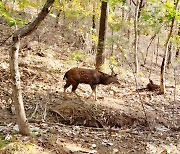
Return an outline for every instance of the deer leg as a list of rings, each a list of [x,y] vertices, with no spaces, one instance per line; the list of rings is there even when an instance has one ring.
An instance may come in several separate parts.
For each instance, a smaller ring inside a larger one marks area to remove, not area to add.
[[[64,86],[64,93],[66,96],[66,89],[72,84],[67,80],[65,85]]]
[[[73,93],[80,99],[79,95],[74,91],[77,89],[78,85],[80,84],[75,82],[72,84],[72,93]]]
[[[94,92],[95,96],[95,100],[97,101],[96,86],[97,85],[91,85],[92,92],[89,97],[90,98],[93,94]]]

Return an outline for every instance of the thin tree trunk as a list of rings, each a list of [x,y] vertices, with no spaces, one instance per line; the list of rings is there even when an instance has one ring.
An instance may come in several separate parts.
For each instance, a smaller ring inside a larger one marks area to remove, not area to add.
[[[144,8],[143,0],[140,0],[139,4],[138,17],[139,19],[141,14],[141,13],[143,6]]]
[[[56,9],[57,14],[56,15],[56,22],[55,27],[58,27],[59,23],[59,18],[61,14],[62,11],[64,11],[64,9]],[[59,0],[57,5],[59,5],[59,6],[64,4],[60,1]]]
[[[95,8],[96,4],[97,3],[93,2],[93,10],[92,23],[92,35],[96,35],[95,32],[96,28],[96,24],[95,19],[96,18],[95,13]],[[92,46],[91,53],[94,54],[95,52],[96,44],[94,40],[92,40]]]
[[[175,57],[178,58],[179,56],[180,51],[179,53],[180,49],[178,49],[177,48]]]
[[[160,93],[163,94],[164,94],[166,90],[165,87],[165,73],[167,58],[168,53],[168,49],[170,41],[170,40],[173,30],[175,19],[175,15],[172,20],[170,28],[170,33],[169,31],[168,37],[165,44],[165,51],[161,67],[160,82]],[[177,0],[176,5],[175,3],[175,8],[174,8],[176,11],[179,0]]]
[[[14,105],[15,105],[17,120],[17,125],[18,123],[20,133],[24,135],[29,135],[30,133],[29,128],[26,117],[24,109],[24,105],[23,102],[21,86],[20,81],[20,74],[18,66],[18,62],[19,46],[20,44],[19,39],[18,37],[14,37],[12,41],[12,47],[9,54],[10,54],[10,68],[12,81],[12,85],[13,95],[12,94]]]
[[[168,68],[170,66],[172,58],[172,44],[170,44],[168,48],[168,53],[167,66]]]
[[[111,54],[109,55],[113,56],[114,52],[114,40],[112,41],[111,50]],[[114,36],[114,32],[112,28],[111,35],[112,39]]]
[[[147,48],[146,55],[145,55],[145,59],[144,59],[144,66],[146,64],[146,61],[148,56],[149,48],[153,41],[159,33],[161,29],[162,26],[159,27],[158,31],[151,37],[150,42]],[[158,38],[158,41],[159,41],[159,38]],[[159,45],[159,42],[158,42],[158,45]],[[159,37],[159,36],[158,36]]]
[[[179,56],[179,52],[180,54],[179,50],[180,52],[179,46],[176,51],[175,58],[178,58]],[[180,38],[180,23],[179,26],[178,31],[178,35]]]
[[[123,6],[122,9],[122,16],[121,14],[122,18],[122,23],[124,23],[125,17],[125,10]],[[126,0],[125,3],[124,1],[122,5],[124,6],[126,4]]]
[[[156,36],[155,34],[151,39],[146,51],[146,54],[144,60],[144,66],[146,64],[147,56],[148,58],[149,49]]]
[[[55,27],[58,27],[59,23],[59,19],[61,12],[61,10],[58,10],[58,12],[56,16],[56,20]]]
[[[92,23],[92,29],[95,29],[96,28],[95,21],[95,5],[96,7],[95,2],[93,2],[93,10]]]
[[[19,49],[20,39],[32,33],[38,26],[41,22],[46,16],[49,13],[50,9],[50,8],[54,2],[54,0],[47,0],[46,4],[44,6],[36,19],[32,22],[25,26],[26,27],[21,28],[14,33],[12,39],[12,46],[10,52],[9,51],[10,58],[9,62],[10,66],[10,70],[12,81],[13,98],[12,98],[15,105],[17,119],[17,123],[19,128],[19,132],[23,135],[29,135],[30,133],[29,127],[25,113],[23,101],[22,94],[21,86],[19,69],[18,64],[18,59]]]
[[[98,44],[96,58],[96,69],[99,70],[100,70],[104,62],[104,58],[103,54],[104,50],[105,39],[106,31],[107,23],[108,7],[108,3],[104,1],[102,1],[101,10],[100,24],[99,31],[99,35]]]
[[[128,17],[128,21],[130,24],[131,18],[131,0],[129,2],[129,6]],[[128,29],[128,38],[130,44],[130,39],[131,33],[130,26]]]
[[[158,38],[157,43],[156,56],[156,66],[157,64],[159,53],[159,41],[160,43],[159,39],[159,35],[158,37],[157,40]]]
[[[140,0],[137,0],[137,2],[135,12],[134,28],[135,37],[134,42],[134,56],[135,68],[135,72],[138,73],[139,71],[139,66],[138,62],[139,64],[138,59],[138,16],[139,8]]]

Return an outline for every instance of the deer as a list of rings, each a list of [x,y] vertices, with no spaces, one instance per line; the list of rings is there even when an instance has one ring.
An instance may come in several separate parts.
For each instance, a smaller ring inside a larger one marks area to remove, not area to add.
[[[79,84],[83,83],[85,84],[89,84],[92,90],[92,92],[88,98],[90,98],[93,94],[94,92],[95,96],[95,100],[97,101],[97,97],[96,86],[100,84],[104,85],[108,85],[112,83],[119,84],[120,84],[117,77],[117,73],[116,75],[112,69],[111,68],[112,72],[111,75],[104,73],[95,69],[82,68],[76,67],[74,68],[72,68],[66,72],[63,78],[63,80],[66,80],[66,84],[64,86],[64,93],[66,96],[66,89],[70,86],[72,85],[72,93],[73,93],[79,98],[78,94],[75,92]]]

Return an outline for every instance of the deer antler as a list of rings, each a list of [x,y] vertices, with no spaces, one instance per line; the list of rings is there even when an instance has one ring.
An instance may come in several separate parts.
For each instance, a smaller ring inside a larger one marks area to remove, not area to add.
[[[114,66],[110,64],[109,63],[109,67],[111,71],[111,75],[114,75],[115,74],[114,70]]]

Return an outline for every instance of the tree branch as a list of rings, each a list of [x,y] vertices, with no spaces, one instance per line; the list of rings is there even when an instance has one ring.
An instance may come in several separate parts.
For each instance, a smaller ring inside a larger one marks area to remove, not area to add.
[[[24,27],[16,31],[13,36],[14,39],[17,38],[18,35],[21,39],[22,38],[30,34],[35,30],[37,29],[37,28],[47,15],[49,12],[55,0],[47,0],[46,4],[44,6],[41,11],[38,15],[38,16],[35,20]]]

